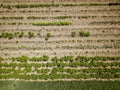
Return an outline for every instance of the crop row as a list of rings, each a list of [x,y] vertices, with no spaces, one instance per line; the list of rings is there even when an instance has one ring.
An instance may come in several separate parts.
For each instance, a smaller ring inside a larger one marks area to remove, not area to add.
[[[98,69],[100,70],[96,73],[84,73],[78,74],[74,73],[70,74],[65,74],[61,73],[61,74],[52,73],[48,75],[47,76],[46,71],[44,74],[44,72],[41,74],[20,74],[16,71],[15,73],[6,75],[0,75],[0,79],[11,79],[9,78],[17,79],[32,80],[43,79],[47,80],[48,79],[85,79],[94,78],[99,79],[97,78],[102,79],[113,79],[120,78],[120,74],[119,73],[115,73],[116,70],[117,72],[117,68],[115,71],[115,69],[109,70],[102,69],[104,70],[100,69],[102,70]],[[109,71],[110,72],[105,72],[105,71]],[[103,72],[100,72],[101,71]]]
[[[74,28],[75,27],[71,28],[73,27],[69,28],[57,28],[57,30],[54,28],[50,29],[52,28],[49,29],[49,28],[44,29],[45,31],[51,31],[56,32],[54,31],[60,32],[66,30],[71,30],[69,31],[76,30],[74,31],[83,30],[90,30],[91,31],[92,30],[96,32],[96,31],[103,32],[104,34],[105,30],[107,32],[112,32],[114,30],[115,31],[119,31],[120,28],[118,27],[87,27],[79,28],[81,27],[77,28],[78,27]],[[14,31],[15,33],[16,30],[21,31],[29,31],[27,32],[31,31],[38,32],[39,31],[40,33],[43,29],[39,29],[41,28],[37,29],[29,29],[31,28],[27,29],[29,28],[23,29],[18,29],[20,28],[16,29],[0,29],[1,33],[3,30],[3,32],[10,31]]]
[[[23,31],[21,32],[13,32],[15,33],[4,32],[0,34],[0,38],[8,38],[9,40],[14,38],[15,37],[19,37],[20,38],[24,36],[25,36]],[[28,37],[31,38],[35,36],[34,33],[35,32],[28,32]],[[51,35],[51,33],[47,33],[45,39],[47,38],[47,41],[48,39]],[[37,33],[37,36],[41,36],[41,34],[39,33]]]
[[[103,18],[119,18],[119,16],[88,16],[84,15],[86,16],[62,16],[50,17],[44,16],[46,17],[33,16],[28,16],[27,19],[50,19],[48,18],[57,19],[68,19],[75,18],[82,19],[86,18],[84,19],[91,18],[100,18],[98,17]],[[8,17],[2,16],[4,17],[0,17],[1,21],[2,20],[12,19],[21,20],[25,18],[22,16],[18,17],[16,16],[12,17]]]
[[[16,16],[12,17],[8,17],[2,16],[4,17],[0,17],[0,19],[6,20],[7,19],[22,19],[25,18],[21,16],[19,17],[14,17]]]
[[[32,62],[28,64],[28,63],[22,60],[20,61],[18,62],[20,63],[9,63],[11,64],[4,63],[0,63],[0,67],[30,67],[28,68],[33,67],[38,68],[43,67],[47,67],[45,68],[50,67],[70,67],[74,68],[81,67],[104,67],[102,68],[107,67],[120,67],[120,62],[94,62],[90,61],[90,63],[88,62],[55,62],[47,63],[49,62],[45,63],[38,63],[39,61],[32,63]]]
[[[6,13],[4,12],[9,13],[11,12],[16,13],[18,12],[23,13],[28,13],[26,12],[31,13],[35,12],[33,13],[46,12],[70,12],[74,10],[49,10],[51,11],[47,10],[23,10],[17,11],[19,10],[14,10],[10,11],[12,10],[8,10],[4,11],[6,10],[1,10],[0,13]],[[105,10],[98,10],[100,9],[95,10],[91,10],[87,9],[85,10],[79,10],[79,12],[107,12],[116,11],[120,11],[120,9],[115,9],[107,10],[103,9]],[[118,17],[119,17],[119,16],[118,15]]]
[[[45,46],[46,47],[40,46],[37,47],[33,46],[24,46],[12,47],[4,46],[0,46],[0,50],[46,50],[59,49],[101,49],[105,48],[106,49],[110,48],[119,49],[120,48],[119,44],[115,44],[105,45],[100,46],[96,45],[87,45],[89,44],[85,45],[80,44],[78,45],[72,46],[68,45],[56,46],[55,47]],[[15,42],[17,43],[20,41],[16,42],[18,41]]]
[[[61,68],[63,67],[59,68],[55,67],[51,70],[46,68],[40,68],[42,69],[35,68],[34,70],[31,68],[27,67],[22,69],[22,68],[15,69],[17,68],[14,67],[10,69],[2,68],[4,69],[0,69],[0,73],[3,74],[8,74],[15,73],[20,74],[21,73],[26,74],[31,72],[35,73],[33,72],[37,72],[37,74],[55,74],[59,73],[74,74],[90,74],[95,73],[93,74],[98,73],[96,74],[101,73],[108,73],[112,74],[119,73],[120,71],[120,69],[118,68],[93,68],[79,69],[66,68],[68,69],[65,68]]]
[[[14,34],[12,33],[4,32],[0,34],[0,38],[5,37],[3,38],[8,38],[9,40],[14,38],[16,36],[17,37],[18,36],[20,38],[24,36],[24,32],[15,32]]]
[[[58,26],[71,25],[73,23],[71,22],[63,21],[59,21],[57,22],[33,22],[32,25],[37,26]],[[11,23],[0,23],[0,25],[31,25],[31,23],[25,23],[21,22],[17,23],[18,22],[13,22]]]
[[[15,8],[19,8],[17,9],[22,8],[31,8],[44,7],[57,7],[61,6],[65,7],[70,6],[111,6],[120,5],[120,3],[88,3],[84,4],[21,4],[11,5],[7,4],[9,5],[1,4],[0,7],[1,7],[9,9]]]
[[[40,57],[32,57],[24,56],[18,57],[4,58],[0,57],[0,75],[0,79],[10,79],[8,78],[21,79],[30,80],[30,79],[34,80],[39,79],[59,79],[70,78],[79,79],[96,78],[105,79],[109,79],[114,78],[112,79],[119,78],[120,78],[120,71],[119,66],[120,68],[120,62],[118,62],[120,59],[120,57],[100,56],[91,57],[83,56],[76,56],[78,57],[71,56],[57,57],[57,56],[50,58],[49,56],[45,55],[44,55]],[[12,60],[12,62],[10,63],[4,63],[2,62],[7,60]],[[78,67],[84,67],[83,69]],[[112,61],[113,62],[110,62],[108,61]],[[103,62],[106,61],[107,61],[107,62]],[[44,62],[41,62],[42,61]]]
[[[71,25],[73,23],[71,22],[64,21],[60,21],[58,22],[33,22],[32,25],[37,26],[58,26]]]
[[[78,39],[80,40],[76,39],[77,40],[72,39],[74,40],[64,40],[54,41],[50,41],[46,42],[47,44],[54,43],[63,43],[61,44],[68,43],[72,43],[70,44],[75,43],[87,43],[85,42],[94,43],[99,43],[97,44],[102,43],[108,43],[108,42],[112,44],[113,44],[114,48],[115,46],[115,44],[120,42],[120,40],[118,39],[114,40],[116,39],[111,39],[107,40],[103,39],[105,40],[101,39],[95,39],[97,40],[90,39],[86,40],[82,40]],[[38,42],[36,43],[42,43],[45,41],[20,41],[20,43],[26,43],[27,44],[34,43]],[[9,41],[5,42],[7,41],[4,41],[0,42],[1,43],[5,44],[9,43],[13,44],[11,43],[16,43],[13,41]]]
[[[20,75],[16,74],[6,75],[0,75],[0,79],[12,79],[10,78],[15,79],[30,80],[37,80],[44,79],[45,80],[50,79],[54,80],[55,79],[91,79],[89,78],[96,79],[94,78],[99,79],[119,79],[120,78],[120,74],[111,74],[105,73],[107,74],[87,74],[89,75],[83,74],[70,74],[72,75],[64,74],[58,74],[44,75],[38,75],[34,74],[28,75]]]
[[[86,18],[84,19],[91,18],[100,18],[98,17],[103,18],[119,18],[119,16],[88,16],[84,15],[86,16],[63,16],[49,17],[42,17],[32,16],[28,16],[28,19],[46,19],[50,18],[55,19],[68,19],[75,18],[82,19]]]
[[[63,62],[63,61],[67,62],[68,61],[77,63],[75,62],[85,62],[83,63],[87,62],[85,63],[92,61],[90,62],[94,62],[97,63],[94,61],[102,61],[111,60],[116,61],[120,60],[120,57],[116,57],[102,56],[89,57],[83,56],[76,56],[78,57],[70,56],[65,56],[60,58],[56,56],[51,58],[51,60],[49,56],[45,55],[44,55],[40,57],[31,57],[31,58],[27,56],[16,57],[8,58],[8,60],[17,61],[21,62],[34,61],[34,62],[41,61],[48,61],[49,60],[57,62]],[[3,61],[5,59],[1,57],[0,60],[1,61]]]
[[[16,32],[12,33],[8,32],[3,32],[0,34],[0,38],[8,38],[9,40],[14,38],[15,37],[19,37],[20,38],[24,36],[25,36],[23,31],[21,32]],[[85,31],[81,31],[78,33],[79,35],[77,36],[86,37],[90,36],[90,32]],[[34,32],[28,32],[28,37],[31,38],[35,36]],[[45,40],[48,40],[49,37],[51,37],[51,33],[49,32],[48,32],[45,37]],[[71,37],[75,37],[77,34],[76,32],[71,32]],[[37,36],[40,37],[41,35],[41,33],[37,33]],[[50,23],[47,23],[44,25],[48,24]],[[43,25],[43,23],[40,24]],[[55,34],[54,36],[56,36]]]
[[[2,66],[0,70],[0,74],[13,74],[11,73],[24,74],[32,73],[41,74],[59,74],[57,73],[61,74],[59,73],[74,74],[94,74],[98,73],[96,74],[100,73],[98,74],[102,73],[100,74],[107,73],[114,74],[119,73],[120,75],[120,68],[115,66],[115,65],[112,67],[84,67],[83,69],[70,67],[68,68],[69,67],[57,66],[45,67],[45,65],[40,67],[40,65],[39,67],[37,63],[36,65],[31,63],[32,64],[23,64],[25,65],[29,65],[27,66],[22,66],[23,65],[21,64],[14,63],[10,65],[21,65],[21,66],[16,66],[6,67]],[[59,64],[61,64],[60,62]]]
[[[20,22],[16,23],[18,22],[7,22],[9,23],[4,22],[2,23],[0,23],[0,25],[29,25],[30,24],[31,26],[31,23],[26,23]]]
[[[103,25],[107,24],[114,25],[112,24],[119,25],[120,25],[120,21],[98,21],[96,22],[97,21],[89,23],[92,25],[99,25],[103,24],[101,25],[105,24]]]
[[[51,21],[47,21],[45,22],[35,22],[31,23],[21,22],[12,22],[8,23],[10,22],[6,23],[4,22],[0,23],[0,25],[31,25],[31,24],[35,26],[59,26],[72,25],[73,23],[69,21],[60,21],[54,22],[56,21],[50,22]],[[94,21],[96,22],[91,22],[88,24],[93,25],[102,25],[106,24],[107,26],[107,24],[114,25],[120,25],[120,22],[118,21],[99,21],[101,22]]]

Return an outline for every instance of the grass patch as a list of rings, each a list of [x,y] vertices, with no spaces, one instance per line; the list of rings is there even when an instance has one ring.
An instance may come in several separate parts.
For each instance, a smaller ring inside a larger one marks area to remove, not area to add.
[[[73,23],[64,21],[60,21],[58,22],[33,22],[32,25],[37,26],[58,26],[71,25]]]
[[[120,81],[54,81],[40,82],[34,81],[36,82],[31,81],[33,82],[23,81],[0,81],[0,90],[119,90],[120,88]]]

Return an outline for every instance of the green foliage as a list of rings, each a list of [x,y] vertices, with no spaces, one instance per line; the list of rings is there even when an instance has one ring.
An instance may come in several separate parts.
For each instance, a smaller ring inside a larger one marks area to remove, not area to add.
[[[47,36],[48,38],[51,37],[51,33],[47,33]]]
[[[30,39],[31,38],[35,35],[34,34],[33,32],[29,32],[28,34]]]
[[[11,59],[12,61],[16,61],[23,62],[27,62],[28,58],[27,56],[22,56],[20,57],[15,57],[17,58],[13,57]]]
[[[47,33],[46,37],[45,38],[46,42],[49,38],[50,36],[51,38],[51,33]]]
[[[51,58],[52,61],[59,61],[59,59],[56,55],[55,57]]]
[[[12,6],[10,5],[2,5],[3,8],[12,9]]]
[[[60,5],[58,4],[16,4],[18,5],[14,5],[14,7],[19,8],[30,8],[43,7],[58,7]]]
[[[90,32],[80,31],[82,32],[79,32],[80,37],[81,36],[85,36],[86,37],[90,36]]]
[[[51,71],[48,69],[41,69],[36,71],[39,73],[44,74],[44,75],[49,73]]]
[[[14,35],[12,33],[4,32],[2,33],[1,33],[0,37],[8,38],[9,40],[12,39],[13,39]]]
[[[48,61],[49,60],[49,56],[45,55],[43,55],[43,61]]]
[[[54,4],[52,1],[52,4],[21,4],[11,5],[7,4],[9,5],[3,4],[1,4],[0,7],[7,8],[8,9],[12,9],[13,7],[18,9],[21,8],[31,8],[44,7],[59,7],[60,6],[65,7],[72,6],[70,7],[77,6],[113,6],[120,5],[120,4],[116,2],[117,3],[89,3],[75,4]]]
[[[0,58],[0,62],[4,60],[1,56]]]
[[[52,17],[55,19],[66,19],[71,18],[75,18],[75,16],[58,16],[56,17]]]
[[[71,25],[73,23],[70,22],[61,21],[57,22],[33,22],[32,25],[37,26],[58,26]]]
[[[116,60],[120,60],[120,57],[99,56],[92,57],[82,56],[78,56],[74,58],[73,56],[64,56],[60,58],[56,57],[56,56],[51,58],[48,56],[46,55],[44,55],[40,57],[31,57],[25,56],[8,58],[4,58],[0,57],[0,62],[6,60],[11,60],[11,63],[0,63],[0,67],[7,67],[5,68],[1,68],[0,71],[0,79],[8,79],[10,78],[28,80],[35,80],[40,79],[38,80],[45,79],[43,80],[50,79],[87,79],[93,78],[108,79],[115,79],[120,78],[120,73],[119,75],[120,69],[120,68],[118,68],[120,65],[120,63],[118,62],[116,62]],[[111,62],[104,62],[102,61],[107,61],[105,60],[113,61]],[[33,74],[29,75],[28,73],[36,73],[38,74]],[[76,68],[78,67],[87,67],[85,68]],[[52,69],[52,70],[50,69],[51,67]],[[42,62],[44,61],[45,63]],[[23,67],[23,71],[22,69]],[[22,72],[22,76],[21,74]],[[9,68],[10,67],[12,68]],[[115,67],[117,68],[114,68]]]
[[[13,34],[9,34],[8,37],[9,41],[11,39],[13,39],[14,35]]]
[[[3,17],[5,16],[1,17],[0,18],[2,20],[12,19],[10,20],[14,19],[18,19],[17,20],[25,18],[21,16],[22,17]]]
[[[71,32],[71,36],[74,37],[76,36],[76,32]]]
[[[24,33],[25,32],[20,32],[19,34],[19,38],[23,37]]]
[[[29,16],[28,19],[48,19],[48,17],[39,17],[33,16]]]
[[[72,56],[65,56],[61,58],[60,57],[60,61],[68,61],[73,62],[74,61],[74,57]]]

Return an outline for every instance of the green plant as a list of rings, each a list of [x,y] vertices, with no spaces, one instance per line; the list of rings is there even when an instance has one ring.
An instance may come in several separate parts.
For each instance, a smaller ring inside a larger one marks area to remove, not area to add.
[[[12,9],[12,6],[10,5],[2,5],[3,8]]]
[[[47,33],[47,34],[48,39],[51,35],[51,33]]]
[[[32,25],[37,26],[58,26],[71,25],[72,23],[71,22],[59,21],[57,22],[33,22]]]
[[[8,37],[9,41],[11,38],[12,40],[14,36],[12,35],[14,34],[9,34]]]
[[[75,16],[58,16],[56,17],[52,17],[55,19],[66,19],[71,18],[75,18]]]
[[[71,36],[74,37],[76,36],[76,32],[71,32]]]
[[[33,32],[29,32],[28,34],[30,39],[31,38],[35,35],[34,34]]]
[[[59,59],[56,55],[55,57],[51,58],[52,61],[59,61]]]
[[[8,38],[9,40],[12,39],[13,39],[14,35],[12,33],[4,32],[0,35],[0,37]]]
[[[86,36],[86,37],[90,36],[90,32],[81,31],[80,33],[79,31],[79,36]]]
[[[43,55],[43,61],[48,61],[49,60],[49,56],[45,55]]]
[[[20,32],[19,34],[19,38],[23,37],[24,33],[25,32]]]

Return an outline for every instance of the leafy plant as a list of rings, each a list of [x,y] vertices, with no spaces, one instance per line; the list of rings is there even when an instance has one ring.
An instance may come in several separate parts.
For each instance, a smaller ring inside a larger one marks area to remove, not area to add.
[[[76,36],[76,32],[71,32],[71,36],[74,37]]]
[[[49,56],[45,55],[43,55],[43,61],[48,61],[49,60]]]
[[[80,33],[79,31],[79,36],[83,36],[87,37],[90,36],[90,32],[81,31]]]
[[[28,34],[30,39],[31,38],[35,35],[34,34],[33,32],[29,32]]]
[[[19,38],[23,37],[24,33],[25,32],[20,32],[19,34]]]
[[[51,33],[47,33],[47,34],[48,39],[51,35]]]
[[[33,22],[32,25],[37,26],[58,26],[71,25],[72,23],[71,22],[59,21],[57,22]]]

